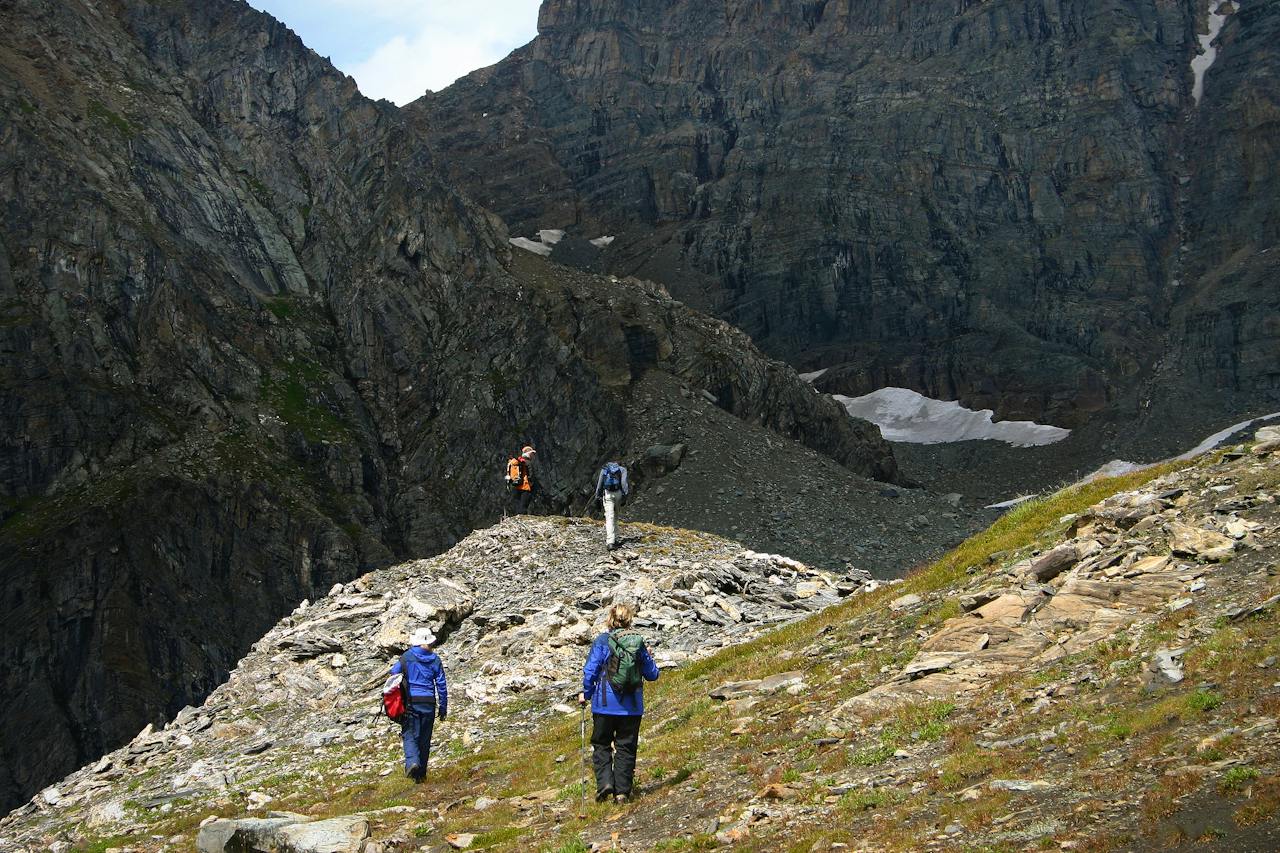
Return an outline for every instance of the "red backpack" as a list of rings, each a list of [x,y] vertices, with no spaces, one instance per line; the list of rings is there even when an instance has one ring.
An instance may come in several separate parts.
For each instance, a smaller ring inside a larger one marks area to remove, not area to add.
[[[384,684],[382,690],[382,711],[392,722],[401,722],[404,718],[410,704],[409,683],[407,675],[407,654],[400,656],[401,672],[390,675]]]

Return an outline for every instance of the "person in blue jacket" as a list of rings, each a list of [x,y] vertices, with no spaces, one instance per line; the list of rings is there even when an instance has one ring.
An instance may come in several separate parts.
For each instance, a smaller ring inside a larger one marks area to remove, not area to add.
[[[643,685],[636,686],[635,691],[618,695],[609,679],[607,665],[611,654],[609,641],[610,633],[629,631],[635,615],[634,607],[626,604],[615,604],[610,608],[606,623],[608,631],[597,637],[593,644],[583,671],[583,689],[578,702],[585,704],[587,696],[591,696],[593,723],[591,742],[593,747],[593,763],[596,781],[596,801],[602,802],[613,796],[619,803],[631,799],[639,733],[643,712]],[[657,681],[659,671],[647,648],[642,645],[637,656],[640,671],[645,681]]]
[[[447,685],[442,660],[432,651],[437,639],[428,628],[420,628],[410,636],[410,648],[391,667],[391,674],[400,673],[402,659],[408,670],[405,676],[408,686],[408,710],[400,722],[404,757],[405,773],[417,783],[424,781],[428,762],[434,723],[437,716],[442,723],[446,718],[448,707]]]

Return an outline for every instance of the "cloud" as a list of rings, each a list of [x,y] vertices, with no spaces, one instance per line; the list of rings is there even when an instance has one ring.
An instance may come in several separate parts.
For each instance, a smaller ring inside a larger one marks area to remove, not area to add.
[[[303,17],[331,32],[336,22],[348,21],[352,35],[358,32],[363,44],[341,43],[309,46],[334,57],[335,64],[354,78],[365,96],[387,99],[402,106],[430,90],[440,90],[470,71],[493,64],[535,36],[539,0],[485,0],[481,3],[452,0],[313,0],[304,7],[282,0],[259,0],[264,7],[278,6],[283,21],[295,27],[286,15],[298,18],[297,29],[306,41]]]

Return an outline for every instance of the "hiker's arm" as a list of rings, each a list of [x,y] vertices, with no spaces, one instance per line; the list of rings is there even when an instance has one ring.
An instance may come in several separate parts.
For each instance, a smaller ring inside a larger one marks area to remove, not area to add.
[[[606,644],[596,641],[593,645],[587,661],[584,667],[583,682],[583,695],[588,697],[592,695],[598,683],[606,657]]]
[[[640,658],[642,673],[643,677],[648,681],[656,681],[659,677],[660,672],[655,662],[649,652],[647,646],[642,646]]]
[[[435,687],[437,703],[439,712],[438,715],[441,721],[446,719],[448,707],[448,697],[447,686],[443,664],[440,664],[438,671],[435,678]]]
[[[392,674],[396,674],[401,672],[401,663],[399,659],[397,659],[390,668],[389,673]]]

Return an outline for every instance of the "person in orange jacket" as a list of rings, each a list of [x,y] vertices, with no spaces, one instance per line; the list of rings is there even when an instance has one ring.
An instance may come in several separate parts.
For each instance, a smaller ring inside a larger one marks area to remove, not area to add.
[[[526,514],[533,495],[534,480],[532,470],[532,463],[537,451],[531,446],[527,445],[522,448],[520,455],[509,459],[507,469],[506,479],[509,488],[514,491],[515,501],[515,510],[517,514]]]

